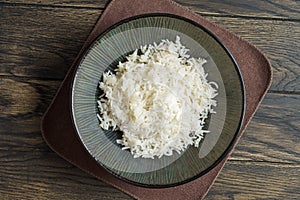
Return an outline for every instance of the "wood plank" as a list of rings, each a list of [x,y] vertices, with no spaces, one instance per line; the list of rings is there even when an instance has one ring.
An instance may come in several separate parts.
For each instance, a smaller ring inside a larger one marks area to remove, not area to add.
[[[133,199],[116,189],[100,181],[68,163],[60,158],[54,153],[49,151],[42,154],[39,150],[30,151],[30,152],[20,150],[16,151],[11,150],[7,151],[2,150],[0,153],[1,162],[0,163],[0,199],[36,199],[38,194],[38,200],[56,199],[55,200],[67,199],[71,200],[82,199],[102,199],[107,200],[114,199],[118,200]]]
[[[276,164],[256,163],[244,163],[227,162],[220,175],[204,200],[221,200],[244,199],[250,200],[259,199],[299,199],[300,195],[300,166],[293,166]]]
[[[63,79],[68,69],[96,21],[101,11],[85,9],[79,9],[22,7],[0,6],[1,10],[0,15],[1,20],[0,45],[1,46],[0,57],[0,75],[11,75],[25,77],[33,77],[57,79]],[[222,17],[208,17],[209,19],[226,28],[234,32],[261,48],[271,61],[274,69],[274,78],[271,90],[277,91],[300,92],[300,85],[298,84],[300,80],[300,42],[300,23],[296,22],[269,20],[246,19]]]
[[[295,110],[300,110],[300,95],[268,94],[266,97],[236,149],[230,159],[242,161],[257,161],[276,162],[300,164],[300,134],[300,117]],[[36,149],[42,154],[49,151],[40,133],[40,122],[41,118],[51,101],[60,83],[59,81],[49,81],[20,78],[2,78],[0,81],[0,89],[1,93],[0,98],[0,150],[5,150],[16,151],[20,150],[30,152]]]
[[[300,4],[298,1],[288,0],[282,1],[276,0],[262,1],[258,1],[254,3],[250,0],[246,0],[242,1],[236,0],[227,1],[217,0],[213,1],[205,0],[200,1],[198,0],[174,0],[179,4],[187,7],[196,12],[204,14],[229,15],[247,16],[260,17],[266,17],[290,19],[300,19]],[[72,0],[30,0],[26,1],[22,0],[1,0],[0,2],[7,3],[31,4],[49,6],[74,7],[95,8],[104,8],[107,3],[111,1],[107,0],[84,0],[80,1]]]
[[[28,144],[22,147],[29,146],[33,147],[38,143],[43,143],[40,133],[40,128],[41,118],[52,100],[60,84],[60,81],[42,81],[30,79],[1,78],[0,83],[0,133],[2,141],[0,141],[0,148],[5,149],[3,145],[13,144],[20,142],[24,143],[28,142]],[[32,145],[32,141],[36,141]]]
[[[216,0],[212,1],[208,0],[191,0],[187,1],[183,0],[174,0],[184,6],[188,7],[192,10],[199,13],[204,14],[209,14],[224,15],[226,16],[230,15],[250,17],[265,18],[271,18],[294,19],[299,19],[300,15],[299,11],[300,9],[300,5],[299,1],[288,0],[286,1],[275,0],[261,1],[255,1],[255,3],[251,0],[246,0],[242,1],[236,0]]]
[[[0,198],[9,199],[34,199],[38,193],[40,199],[115,199],[132,199],[132,198],[110,186],[94,178],[63,160],[53,153],[49,152],[41,154],[39,150],[29,152],[25,151],[0,151],[1,160],[6,162],[0,162],[0,186]],[[266,163],[240,162],[229,161],[223,170],[205,199],[227,199],[294,199],[299,197],[300,193],[300,165],[287,165]]]
[[[264,161],[275,162],[296,163],[300,164],[300,117],[299,113],[300,107],[300,95],[271,94],[267,94],[266,98],[263,101],[253,119],[250,123],[246,131],[237,147],[231,157],[232,160],[241,160]]]
[[[20,7],[0,6],[0,25],[1,29],[0,36],[0,67],[0,75],[7,75],[31,77],[49,78],[62,79],[65,75],[69,67],[75,58],[101,12],[100,10],[84,10],[76,9],[50,8]]]

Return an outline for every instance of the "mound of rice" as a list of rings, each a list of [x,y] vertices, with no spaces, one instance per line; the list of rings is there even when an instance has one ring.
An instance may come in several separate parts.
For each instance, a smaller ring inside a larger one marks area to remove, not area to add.
[[[122,130],[123,134],[122,139],[116,142],[122,145],[122,149],[129,149],[134,157],[152,158],[172,155],[174,151],[179,153],[183,151],[190,145],[197,147],[207,130],[203,130],[205,121],[209,113],[214,113],[213,108],[216,104],[214,98],[217,94],[217,84],[206,79],[207,75],[204,71],[203,66],[207,61],[198,57],[198,59],[192,58],[188,55],[188,49],[181,44],[179,37],[176,37],[176,41],[162,40],[160,44],[147,45],[136,51],[127,57],[127,61],[117,65],[116,74],[110,71],[103,73],[103,80],[99,85],[100,89],[105,93],[98,100],[100,126],[107,131],[110,128]]]

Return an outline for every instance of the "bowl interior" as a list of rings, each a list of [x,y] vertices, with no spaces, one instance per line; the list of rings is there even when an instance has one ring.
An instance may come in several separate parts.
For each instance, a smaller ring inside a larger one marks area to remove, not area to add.
[[[244,91],[242,79],[237,66],[232,57],[223,45],[210,33],[201,26],[181,17],[168,15],[146,15],[125,20],[112,27],[96,39],[82,58],[75,75],[72,90],[72,115],[75,126],[80,139],[87,150],[100,165],[116,176],[134,184],[150,187],[166,187],[180,184],[195,179],[212,169],[229,151],[240,128],[243,117],[244,105]],[[163,39],[175,40],[176,36],[180,36],[182,44],[190,49],[189,54],[196,58],[201,57],[208,61],[203,67],[208,74],[207,80],[218,83],[217,107],[213,108],[217,114],[211,114],[204,127],[211,132],[205,135],[199,147],[190,147],[180,154],[175,153],[171,156],[164,156],[158,159],[133,158],[129,151],[121,150],[121,146],[116,143],[116,139],[121,137],[121,133],[116,131],[104,131],[99,127],[97,103],[100,92],[98,86],[104,71],[110,69],[114,69],[120,60],[124,60],[126,55],[144,45],[158,43]]]

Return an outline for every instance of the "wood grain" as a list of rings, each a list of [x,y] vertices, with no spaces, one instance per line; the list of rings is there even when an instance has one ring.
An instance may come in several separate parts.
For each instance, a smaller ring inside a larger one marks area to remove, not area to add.
[[[0,24],[1,30],[6,30],[0,32],[0,58],[0,75],[7,75],[31,77],[49,78],[62,79],[76,56],[97,19],[101,11],[85,11],[70,9],[37,8],[5,7],[0,6],[1,10],[0,15]]]
[[[0,151],[0,157],[2,161],[0,164],[0,199],[37,199],[42,200],[55,199],[59,200],[88,199],[132,199],[125,194],[110,186],[94,178],[60,158],[54,153],[50,151],[41,153],[38,149],[28,151],[24,150],[12,151],[14,150],[4,151]]]
[[[300,117],[299,113],[300,107],[300,95],[274,94],[267,94],[258,110],[238,145],[231,158],[233,160],[241,160],[264,161],[279,163],[296,163],[300,164]]]
[[[52,100],[61,82],[48,80],[49,81],[41,81],[23,78],[0,78],[0,132],[1,142],[0,149],[12,148],[4,145],[12,144],[18,147],[20,143],[24,149],[26,146],[35,147],[36,144],[43,143],[40,133],[40,129],[41,117],[44,113]]]
[[[0,182],[0,198],[9,199],[35,199],[38,193],[38,199],[67,199],[79,199],[108,199],[133,199],[109,185],[99,181],[63,160],[55,154],[51,152],[44,152],[42,155],[39,150],[31,151],[1,151],[0,156],[5,162],[0,162],[0,173],[1,177]],[[265,163],[245,162],[228,161],[217,180],[205,199],[216,199],[220,200],[224,199],[295,199],[299,197],[300,187],[300,166],[273,164],[265,165]]]
[[[263,163],[228,162],[223,169],[220,175],[204,200],[231,200],[235,199],[240,200],[251,200],[260,199],[264,200],[275,199],[283,199],[287,200],[294,199],[299,199],[300,195],[300,166],[293,166],[277,164],[271,164],[267,165]]]
[[[62,80],[80,48],[91,30],[101,11],[85,9],[76,9],[23,7],[0,6],[1,10],[0,15],[1,20],[0,24],[4,32],[1,33],[0,42],[1,49],[0,56],[4,59],[0,59],[0,75],[11,75],[25,77],[34,77],[56,79]],[[267,20],[245,19],[226,17],[209,17],[207,18],[232,31],[256,45],[268,56],[272,63],[274,71],[274,78],[271,90],[275,91],[300,92],[300,67],[300,42],[300,23],[287,21]]]
[[[192,10],[199,13],[204,14],[212,14],[226,16],[252,17],[257,18],[265,18],[288,19],[294,19],[298,20],[300,17],[299,8],[300,10],[300,5],[299,1],[288,0],[284,1],[277,0],[257,1],[253,2],[253,0],[246,0],[242,1],[236,0],[216,0],[212,1],[208,0],[190,0],[186,1],[182,0],[174,0],[184,6],[188,7]]]
[[[227,15],[247,16],[254,17],[268,17],[282,19],[300,19],[300,12],[299,14],[300,5],[299,1],[287,0],[283,1],[277,0],[260,1],[256,1],[254,4],[252,0],[246,0],[242,1],[236,0],[225,0],[227,1],[217,0],[212,1],[206,0],[174,0],[179,4],[187,7],[196,12],[204,14]],[[80,0],[82,1],[74,0],[30,0],[26,1],[22,0],[1,0],[0,2],[7,3],[30,4],[42,6],[71,7],[77,7],[95,9],[100,8],[104,8],[107,3],[111,1],[107,0]]]

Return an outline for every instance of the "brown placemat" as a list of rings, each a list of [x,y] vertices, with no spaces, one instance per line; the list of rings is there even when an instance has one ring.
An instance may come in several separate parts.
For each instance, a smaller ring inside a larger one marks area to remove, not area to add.
[[[112,0],[103,13],[92,31],[74,62],[51,104],[44,116],[42,122],[42,133],[45,140],[50,147],[58,154],[66,160],[90,174],[130,195],[135,198],[144,200],[163,199],[168,199],[172,200],[181,199],[202,199],[208,191],[221,169],[224,165],[229,155],[213,169],[203,176],[195,180],[179,186],[161,189],[145,188],[131,185],[118,179],[99,166],[90,155],[86,151],[78,138],[72,123],[70,105],[71,86],[72,78],[76,68],[79,59],[84,51],[97,36],[106,29],[120,20],[137,15],[148,13],[168,13],[182,16],[190,19],[200,24],[205,27],[217,36],[222,41],[232,54],[236,60],[240,68],[244,81],[246,92],[246,109],[244,121],[239,137],[235,144],[237,144],[247,125],[254,114],[270,85],[272,77],[271,66],[269,62],[266,58],[257,48],[230,32],[218,26],[188,9],[170,0]]]

